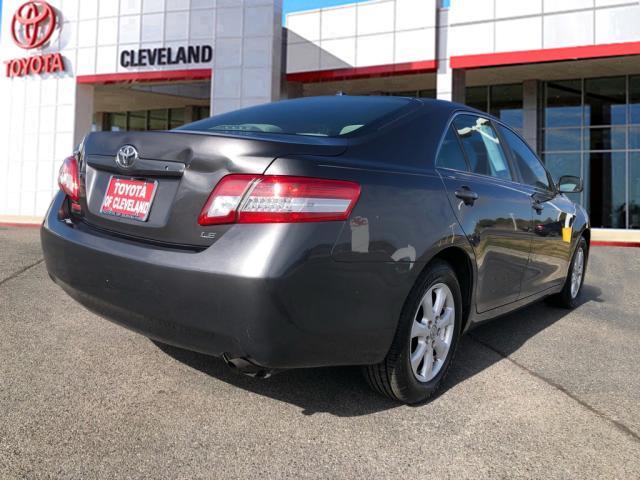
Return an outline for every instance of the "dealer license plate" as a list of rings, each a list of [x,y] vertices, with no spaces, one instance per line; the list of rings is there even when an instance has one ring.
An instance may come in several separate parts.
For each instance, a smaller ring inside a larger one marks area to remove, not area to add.
[[[153,202],[157,187],[157,181],[148,181],[112,176],[109,181],[106,193],[101,206],[100,212],[103,214],[127,218],[143,222],[147,220]]]

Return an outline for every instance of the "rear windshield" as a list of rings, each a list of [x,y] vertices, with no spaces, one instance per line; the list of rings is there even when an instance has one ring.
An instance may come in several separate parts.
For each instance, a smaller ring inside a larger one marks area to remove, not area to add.
[[[394,117],[401,110],[409,105],[412,101],[406,98],[392,97],[364,97],[336,96],[334,97],[312,97],[276,102],[242,109],[218,115],[180,127],[176,130],[209,132],[248,133],[255,132],[271,134],[289,134],[305,136],[339,137],[362,132],[368,127]]]

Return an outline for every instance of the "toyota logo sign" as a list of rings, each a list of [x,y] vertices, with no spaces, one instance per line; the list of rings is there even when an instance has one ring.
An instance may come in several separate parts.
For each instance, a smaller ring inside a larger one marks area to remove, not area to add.
[[[130,168],[135,162],[139,158],[139,154],[136,148],[131,145],[124,145],[118,150],[115,161],[119,167],[124,168]]]
[[[33,49],[43,46],[51,37],[56,27],[56,14],[53,8],[46,1],[29,1],[19,7],[13,17],[11,24],[11,34],[14,41],[18,46],[24,49]]]

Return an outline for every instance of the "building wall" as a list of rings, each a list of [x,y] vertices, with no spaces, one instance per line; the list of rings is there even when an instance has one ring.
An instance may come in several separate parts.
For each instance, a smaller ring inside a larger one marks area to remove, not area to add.
[[[217,113],[246,105],[271,101],[279,96],[281,72],[281,0],[47,0],[57,10],[59,27],[45,48],[29,51],[21,49],[11,39],[11,22],[14,12],[25,0],[4,0],[2,6],[2,35],[0,43],[0,61],[40,54],[59,52],[64,56],[66,73],[7,78],[4,71],[0,75],[0,104],[4,111],[0,118],[0,215],[42,216],[56,190],[57,170],[63,158],[71,153],[84,134],[90,130],[93,111],[93,86],[89,84],[78,85],[78,79],[96,75],[143,74],[150,72],[211,69],[215,66],[217,72],[211,94],[212,110]],[[126,68],[120,65],[119,56],[121,51],[164,47],[179,47],[191,45],[208,45],[214,47],[212,62],[183,65],[146,66]]]
[[[640,41],[640,5],[638,1],[628,0],[529,0],[525,1],[503,0],[454,0],[449,10],[449,24],[450,56],[456,56],[559,48]]]
[[[436,35],[436,0],[375,0],[342,6],[294,13],[286,16],[287,40],[287,73],[292,73],[417,62],[435,59]]]
[[[281,85],[282,67],[282,0],[243,0],[218,0],[217,5],[214,68],[214,77],[212,87],[212,115],[239,108],[267,102],[279,98]]]

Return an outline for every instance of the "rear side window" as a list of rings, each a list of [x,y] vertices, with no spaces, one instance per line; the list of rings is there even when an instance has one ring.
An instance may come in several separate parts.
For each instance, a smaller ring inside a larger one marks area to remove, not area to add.
[[[515,164],[521,174],[523,182],[528,185],[548,190],[550,189],[549,180],[546,171],[537,157],[525,143],[514,133],[508,129],[500,125],[499,128],[502,136],[512,151]]]
[[[436,165],[440,167],[464,171],[468,171],[468,167],[461,147],[453,127],[449,127],[446,134],[437,156]]]
[[[391,120],[415,103],[412,99],[395,97],[333,96],[335,97],[312,97],[281,101],[242,109],[218,115],[180,127],[179,130],[210,132],[277,134],[289,134],[307,136],[332,137],[340,137],[364,131],[369,126]]]
[[[512,177],[507,160],[499,139],[489,120],[485,118],[469,115],[459,115],[455,119],[453,124],[460,138],[472,172],[503,179],[512,180]]]

